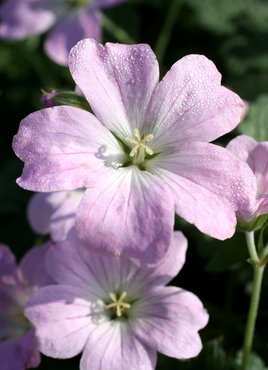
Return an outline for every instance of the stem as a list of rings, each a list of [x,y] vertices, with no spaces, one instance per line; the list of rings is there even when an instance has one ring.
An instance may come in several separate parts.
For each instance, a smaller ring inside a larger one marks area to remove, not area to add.
[[[157,56],[160,65],[161,61],[162,62],[164,55],[166,51],[173,27],[177,18],[177,15],[179,10],[182,3],[182,0],[173,0],[169,9],[166,17],[165,22],[162,28],[162,31],[159,36],[155,46],[155,53]]]
[[[102,14],[102,24],[105,29],[110,33],[120,42],[128,44],[134,44],[135,42],[128,34],[128,33],[114,22],[103,13]]]
[[[250,256],[253,263],[258,264],[260,261],[259,257],[257,253],[256,248],[254,236],[254,231],[251,231],[246,233],[246,240],[249,253]]]
[[[246,237],[248,249],[251,259],[253,263],[254,271],[254,277],[252,287],[251,299],[250,304],[244,337],[243,351],[242,356],[242,363],[241,370],[248,370],[248,364],[249,356],[251,352],[254,334],[255,326],[259,304],[263,274],[266,265],[259,265],[260,260],[256,251],[254,236],[254,232],[246,232]]]

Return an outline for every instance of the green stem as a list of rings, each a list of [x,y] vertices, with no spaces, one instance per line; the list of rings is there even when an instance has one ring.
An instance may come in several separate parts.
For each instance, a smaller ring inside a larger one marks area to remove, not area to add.
[[[134,44],[135,42],[128,34],[128,33],[114,22],[103,13],[102,14],[102,23],[103,27],[117,39],[117,41],[128,44]]]
[[[241,370],[247,370],[248,366],[249,356],[251,352],[253,340],[258,309],[259,305],[261,289],[263,274],[265,266],[260,264],[260,260],[256,251],[256,247],[254,237],[254,232],[246,233],[246,237],[248,249],[251,259],[252,264],[254,268],[254,277],[252,287],[251,299],[250,304],[244,337],[243,351],[242,356],[242,363]]]
[[[251,260],[253,262],[256,264],[258,264],[260,260],[256,250],[255,240],[254,235],[254,231],[251,231],[246,233],[246,239],[247,245]]]
[[[182,3],[182,0],[173,0],[169,9],[166,17],[165,22],[162,28],[162,31],[159,36],[155,46],[155,53],[157,57],[160,64],[163,60],[164,55],[166,51],[169,41],[173,27],[177,18],[177,15]]]

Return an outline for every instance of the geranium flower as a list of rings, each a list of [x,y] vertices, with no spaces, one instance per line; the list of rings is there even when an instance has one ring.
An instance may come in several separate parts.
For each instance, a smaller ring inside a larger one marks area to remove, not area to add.
[[[246,164],[224,148],[208,143],[234,128],[239,122],[243,103],[238,96],[220,84],[221,76],[213,63],[204,56],[192,55],[179,59],[159,84],[159,68],[154,54],[148,45],[128,45],[108,44],[104,47],[90,38],[78,43],[72,50],[70,56],[70,69],[75,82],[82,91],[96,116],[84,110],[67,106],[60,106],[41,110],[30,115],[22,121],[18,133],[14,139],[13,147],[16,153],[25,163],[23,174],[17,181],[20,186],[35,191],[51,191],[75,189],[83,187],[87,189],[78,209],[76,220],[76,229],[80,239],[97,252],[123,255],[146,265],[156,264],[163,258],[172,235],[175,209],[176,213],[195,225],[203,232],[220,239],[226,239],[234,234],[236,222],[235,209],[242,204],[249,203],[255,183],[255,178]]]
[[[42,288],[33,295],[25,310],[25,314],[35,327],[41,352],[48,356],[58,358],[70,358],[83,352],[80,364],[80,370],[102,370],[155,369],[157,351],[176,358],[184,359],[196,356],[203,346],[197,332],[207,324],[208,315],[199,299],[193,294],[180,288],[164,286],[178,273],[184,263],[187,241],[179,231],[173,234],[171,245],[164,259],[156,268],[142,269],[123,257],[111,257],[94,254],[80,244],[71,233],[65,241],[53,246],[46,257],[47,267],[51,275],[58,284]]]
[[[254,206],[249,209],[246,207],[240,207],[237,211],[237,216],[239,220],[248,223],[256,219],[258,216],[268,214],[268,142],[261,142],[259,143],[251,137],[245,135],[241,135],[230,141],[226,148],[236,155],[242,160],[246,162],[254,173],[256,184],[255,192],[253,192],[252,196],[255,200]],[[252,225],[253,227],[257,225]]]
[[[0,358],[1,370],[23,370],[37,367],[40,363],[40,357],[37,340],[35,334],[34,328],[24,315],[23,310],[31,295],[37,288],[53,281],[48,275],[45,269],[44,262],[44,258],[48,248],[48,245],[30,250],[17,268],[14,256],[6,246],[0,244]]]
[[[80,190],[43,193],[37,193],[33,195],[29,202],[27,209],[27,218],[33,230],[38,234],[45,235],[50,234],[52,240],[55,241],[64,240],[68,233],[74,225],[76,212],[85,191],[78,189]]]
[[[69,51],[78,41],[87,37],[91,37],[100,40],[101,36],[101,13],[100,8],[115,5],[121,3],[126,0],[6,0],[0,8],[0,37],[13,40],[23,39],[33,35],[37,35],[46,31],[55,26],[45,42],[45,50],[48,56],[55,62],[63,65],[67,65]]]

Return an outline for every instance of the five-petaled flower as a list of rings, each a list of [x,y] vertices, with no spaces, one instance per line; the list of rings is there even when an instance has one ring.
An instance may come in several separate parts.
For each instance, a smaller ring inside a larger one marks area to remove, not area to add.
[[[123,257],[113,257],[98,255],[83,247],[72,233],[63,241],[53,246],[48,253],[46,261],[48,270],[57,283],[40,289],[33,295],[25,310],[25,314],[35,327],[40,349],[45,355],[56,358],[70,358],[83,352],[80,364],[80,370],[124,370],[135,369],[151,370],[155,368],[157,351],[176,358],[184,359],[196,356],[200,352],[202,345],[198,331],[207,324],[208,315],[201,302],[194,294],[177,287],[165,286],[179,271],[184,263],[187,244],[185,237],[179,232],[175,232],[166,256],[158,266],[150,269],[142,269]]]
[[[240,207],[237,211],[237,216],[242,227],[256,227],[259,223],[260,227],[267,217],[258,220],[259,216],[268,214],[268,142],[258,142],[251,137],[245,135],[241,135],[230,141],[226,148],[229,150],[239,158],[247,163],[253,172],[255,177],[255,186],[252,190],[252,195],[255,200],[254,206],[249,209],[246,207]]]
[[[45,255],[49,247],[49,245],[32,249],[25,256],[17,268],[15,258],[8,248],[4,245],[0,245],[0,365],[1,369],[8,370],[21,370],[38,367],[40,360],[40,356],[38,348],[38,343],[35,334],[34,328],[24,315],[23,310],[31,295],[36,289],[54,281],[47,274],[44,263]]]
[[[154,54],[148,45],[130,45],[108,44],[104,47],[90,38],[78,43],[70,53],[70,70],[75,81],[90,104],[95,115],[78,108],[63,106],[44,109],[29,115],[21,123],[18,134],[14,138],[13,147],[16,153],[25,163],[23,174],[17,181],[20,186],[34,191],[51,191],[77,189],[83,187],[87,189],[78,209],[76,220],[76,230],[80,239],[88,246],[98,252],[126,256],[143,265],[154,265],[162,259],[168,247],[173,230],[174,212],[194,224],[203,232],[220,239],[231,237],[235,231],[236,221],[235,210],[242,205],[249,207],[255,179],[247,165],[227,150],[218,146],[208,143],[234,128],[239,122],[243,103],[237,95],[221,85],[221,76],[212,62],[202,55],[190,55],[178,60],[159,84],[159,68]]]
[[[45,43],[45,50],[48,56],[55,62],[63,65],[67,65],[69,51],[78,41],[87,37],[91,37],[99,40],[101,37],[101,13],[100,8],[115,5],[121,3],[126,0],[6,0],[0,8],[0,37],[13,40],[22,39],[27,37],[45,32],[55,25],[55,27],[49,35]]]

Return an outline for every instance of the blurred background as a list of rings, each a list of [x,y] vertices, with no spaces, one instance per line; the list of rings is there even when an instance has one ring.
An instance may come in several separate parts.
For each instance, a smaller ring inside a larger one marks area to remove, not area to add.
[[[236,131],[229,134],[217,141],[219,145],[224,145],[239,133],[249,134],[261,141],[268,141],[268,94],[268,62],[268,0],[129,0],[117,6],[103,10],[103,41],[118,42],[148,43],[154,50],[159,60],[162,76],[179,59],[184,55],[194,53],[204,54],[214,62],[223,76],[223,84],[235,91],[249,104],[249,113]],[[203,235],[198,230],[176,217],[176,228],[184,232],[189,241],[186,263],[181,273],[172,283],[195,293],[202,300],[210,315],[210,323],[201,333],[205,349],[198,358],[182,362],[159,356],[158,370],[172,369],[185,370],[233,370],[237,368],[248,307],[252,275],[252,268],[246,261],[248,257],[243,233],[237,233],[231,240],[220,242]],[[15,156],[11,147],[12,137],[17,131],[20,120],[28,114],[41,108],[41,90],[51,88],[73,90],[74,84],[67,68],[55,64],[43,53],[44,34],[21,41],[0,41],[0,99],[1,105],[0,160],[0,242],[8,244],[19,260],[30,247],[42,243],[44,239],[32,233],[25,216],[25,210],[31,193],[20,189],[15,183],[15,179],[21,174],[22,164]],[[268,370],[268,358],[268,277],[266,272],[256,330],[251,370]],[[79,358],[64,361],[48,359],[44,356],[40,369],[58,370],[79,369]]]

